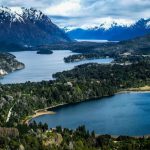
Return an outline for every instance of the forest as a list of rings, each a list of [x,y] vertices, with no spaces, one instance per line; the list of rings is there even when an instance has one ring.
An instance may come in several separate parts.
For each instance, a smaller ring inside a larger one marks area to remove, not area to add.
[[[16,84],[0,85],[0,101],[1,99],[0,106],[0,126],[14,126],[19,123],[27,117],[33,114],[35,110],[58,105],[56,104],[72,103],[95,99],[99,99],[106,96],[111,96],[118,92],[125,90],[129,88],[136,88],[146,86],[150,86],[150,63],[144,61],[137,64],[125,65],[119,65],[115,64],[115,65],[110,64],[104,65],[94,63],[81,65],[76,67],[70,71],[66,71],[52,75],[57,79],[52,81],[33,82],[28,82],[20,84]],[[11,115],[8,120],[8,114],[11,108]]]
[[[26,125],[19,125],[15,128],[0,128],[0,133],[4,133],[0,135],[0,149],[3,150],[7,149],[14,150],[117,150],[149,150],[150,148],[150,138],[148,137],[138,137],[118,136],[114,137],[109,135],[96,135],[94,131],[90,132],[82,125],[77,128],[74,130],[69,129],[65,128],[63,130],[61,126],[57,126],[56,129],[52,129],[48,130],[47,124],[41,124],[43,123],[36,124],[36,122],[34,122],[28,126]]]
[[[95,149],[108,150],[110,149],[115,150],[117,149],[122,150],[146,150],[150,149],[150,137],[133,137],[123,136],[113,137],[109,135],[96,135],[94,131],[90,133],[83,125],[74,130],[64,129],[60,126],[53,129],[48,129],[48,125],[34,122],[28,125],[24,122],[37,111],[36,110],[58,105],[59,104],[66,104],[98,99],[108,96],[112,96],[118,92],[127,91],[131,88],[138,88],[147,86],[150,87],[150,63],[148,53],[144,54],[145,49],[140,50],[141,54],[136,51],[128,51],[124,50],[120,52],[116,51],[106,51],[102,50],[97,53],[87,53],[82,42],[81,46],[84,52],[78,55],[75,59],[81,58],[86,59],[96,58],[109,56],[114,58],[113,62],[105,65],[94,63],[80,65],[71,70],[67,71],[59,72],[53,75],[55,80],[36,82],[29,82],[17,84],[8,84],[4,85],[0,84],[0,150],[10,149],[11,150],[47,150],[51,149],[58,150],[64,149],[87,150],[97,150]],[[74,56],[69,58],[69,62],[73,61]],[[77,53],[78,49],[75,50]]]

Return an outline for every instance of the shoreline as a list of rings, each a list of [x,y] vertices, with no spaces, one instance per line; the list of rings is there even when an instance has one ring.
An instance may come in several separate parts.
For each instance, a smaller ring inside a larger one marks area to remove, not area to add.
[[[22,123],[25,124],[29,125],[30,121],[35,118],[40,116],[47,115],[52,115],[57,114],[55,112],[51,111],[38,111],[40,112],[35,112],[35,114],[30,116],[26,117],[27,118],[23,120]]]
[[[131,93],[150,93],[150,86],[143,86],[145,87],[134,88],[130,88],[123,90],[119,91],[116,93],[114,94],[118,94]]]
[[[55,108],[62,106],[68,105],[71,104],[75,104],[84,102],[86,101],[78,101],[80,102],[70,103],[63,103],[59,104],[44,108],[45,109],[39,109],[34,111],[35,113],[34,115],[28,116],[24,121],[23,119],[23,123],[27,124],[28,125],[31,120],[40,116],[47,115],[55,115],[56,113],[56,112],[49,110]],[[134,88],[130,88],[125,90],[119,91],[113,94],[115,95],[119,94],[134,93],[150,93],[150,86],[143,86],[145,87]],[[104,98],[103,96],[102,98]]]
[[[6,72],[4,69],[5,73],[6,74],[0,74],[0,79],[2,79],[6,77],[6,76],[15,72],[20,71],[24,69],[25,69],[25,64],[22,63],[23,66],[19,68],[15,68],[15,70],[10,71],[12,72]]]
[[[114,94],[114,95],[121,94],[125,94],[132,93],[130,94],[135,93],[150,93],[150,91],[132,91],[128,90],[130,91],[127,90],[125,91],[121,91]]]
[[[66,105],[68,103],[62,103],[64,104],[60,104],[53,106],[47,107],[43,109],[39,109],[34,111],[35,114],[28,116],[23,120],[22,119],[22,123],[24,123],[28,125],[29,125],[29,122],[33,119],[40,116],[47,115],[54,115],[57,113],[53,111],[48,110],[51,109],[56,108],[57,107]]]

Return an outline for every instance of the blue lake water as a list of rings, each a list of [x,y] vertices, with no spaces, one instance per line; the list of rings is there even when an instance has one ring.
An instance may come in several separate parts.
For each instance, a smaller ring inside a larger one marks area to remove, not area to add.
[[[96,43],[94,42],[99,43],[104,43],[111,42],[116,43],[120,41],[110,41],[106,40],[92,39],[75,39],[76,41],[81,42],[92,42]]]
[[[52,79],[52,74],[66,70],[73,69],[75,65],[76,66],[81,64],[93,62],[98,63],[109,63],[113,60],[111,59],[102,59],[88,60],[79,62],[71,63],[65,63],[64,61],[64,57],[66,57],[70,55],[77,54],[75,53],[70,52],[72,51],[67,50],[63,51],[53,51],[55,52],[51,55],[40,55],[35,53],[37,52],[33,51],[15,52],[11,53],[16,56],[17,59],[25,64],[25,69],[11,73],[5,76],[4,78],[0,79],[0,83],[4,84],[11,83],[23,83],[27,81],[31,81],[35,82],[44,80],[48,80]]]
[[[45,115],[38,117],[34,119],[37,123],[38,122],[48,123],[49,127],[55,127],[59,125],[72,129],[76,128],[80,125],[85,125],[87,129],[91,130],[90,131],[94,130],[96,133],[100,134],[123,135],[143,135],[150,134],[150,93],[126,93],[124,94],[119,94],[112,97],[109,97],[98,100],[89,101],[81,103],[69,105],[64,106],[59,108],[55,108],[54,111],[57,113],[54,115]]]
[[[65,127],[74,129],[80,125],[85,125],[90,131],[95,130],[95,132],[101,134],[124,135],[141,135],[150,134],[150,93],[128,93],[126,94],[121,94],[99,100],[95,100],[61,107],[53,110],[57,112],[56,115],[47,115],[41,116],[35,119],[38,123],[40,121],[48,123],[49,127],[55,127],[58,125]],[[81,64],[94,62],[97,63],[110,63],[113,59],[100,59],[90,60],[72,63],[65,63],[63,59],[68,56],[75,54],[70,51],[66,50],[67,51],[56,51],[51,55],[38,55],[35,51],[13,52],[17,59],[22,62],[26,65],[25,69],[11,73],[6,76],[2,79],[0,79],[0,83],[4,84],[11,83],[22,83],[28,81],[37,81],[48,80],[53,79],[52,74],[66,70],[72,69],[76,66]]]

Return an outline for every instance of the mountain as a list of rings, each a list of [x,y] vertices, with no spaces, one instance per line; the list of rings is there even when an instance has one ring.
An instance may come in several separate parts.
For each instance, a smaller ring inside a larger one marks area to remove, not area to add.
[[[106,22],[102,23],[98,26],[93,26],[91,27],[87,25],[88,26],[78,27],[80,28],[69,27],[65,27],[64,29],[69,36],[73,39],[96,39],[103,40],[116,41],[120,41],[125,40],[132,39],[136,37],[142,36],[146,34],[150,33],[150,19],[140,19],[140,20],[134,23],[126,24],[128,23],[121,22],[116,22],[114,21],[110,22]]]
[[[44,14],[40,11],[33,8],[28,9],[24,8],[14,7],[7,8],[9,7],[0,7],[0,42],[3,43],[10,43],[23,45],[30,46],[40,45],[47,44],[62,42],[66,42],[70,41],[70,38],[60,29],[54,24],[52,22],[49,18],[49,17]]]

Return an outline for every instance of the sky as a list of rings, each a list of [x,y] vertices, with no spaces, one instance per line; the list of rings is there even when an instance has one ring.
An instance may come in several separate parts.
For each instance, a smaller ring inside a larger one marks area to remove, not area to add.
[[[9,7],[26,7],[28,8],[33,7],[40,10],[44,13],[50,16],[51,20],[58,25],[62,27],[65,26],[73,26],[71,27],[77,26],[92,25],[94,26],[99,24],[103,22],[109,22],[113,21],[113,20],[122,22],[125,24],[130,24],[137,20],[141,18],[150,18],[150,0],[0,0],[0,5],[6,6]]]

